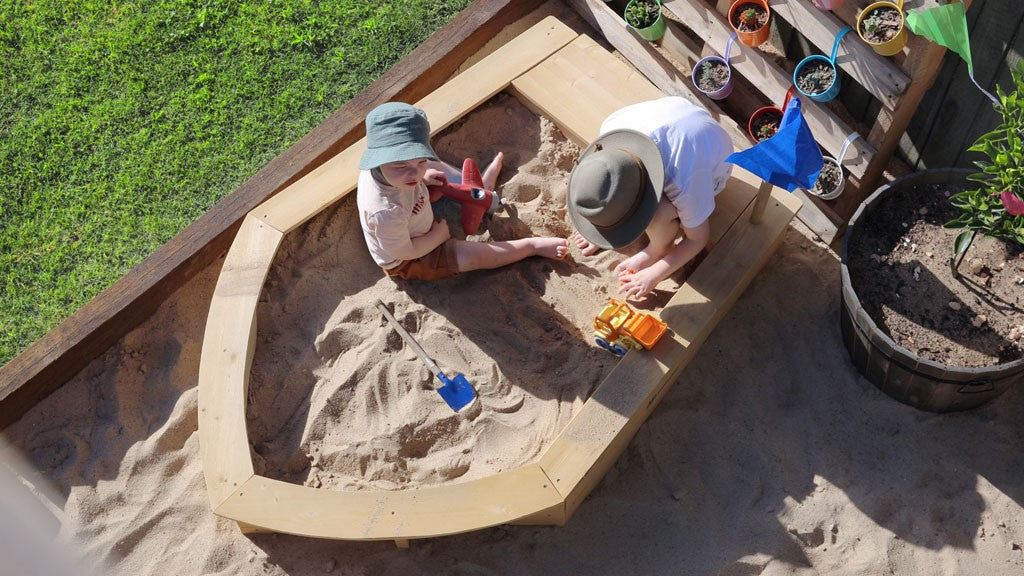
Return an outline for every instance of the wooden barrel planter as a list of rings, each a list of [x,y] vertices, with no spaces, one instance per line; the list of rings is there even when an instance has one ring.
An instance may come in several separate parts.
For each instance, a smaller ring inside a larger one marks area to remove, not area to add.
[[[916,173],[896,180],[878,189],[862,203],[850,221],[842,243],[841,331],[844,343],[857,370],[867,379],[891,397],[919,409],[932,412],[952,412],[978,407],[997,397],[1024,378],[1024,359],[980,368],[968,368],[943,364],[919,357],[896,343],[878,327],[863,308],[852,286],[848,266],[848,246],[859,231],[859,227],[885,197],[919,185],[949,182],[969,183],[966,178],[972,171],[963,169],[935,169]]]

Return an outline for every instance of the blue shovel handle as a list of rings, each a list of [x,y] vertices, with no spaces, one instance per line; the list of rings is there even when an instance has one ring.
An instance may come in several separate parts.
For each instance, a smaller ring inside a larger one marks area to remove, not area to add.
[[[453,410],[458,411],[471,402],[475,397],[475,390],[461,373],[450,379],[442,373],[436,364],[415,340],[394,317],[382,301],[378,300],[375,304],[392,326],[426,365],[429,370],[444,384],[437,391],[445,401]]]

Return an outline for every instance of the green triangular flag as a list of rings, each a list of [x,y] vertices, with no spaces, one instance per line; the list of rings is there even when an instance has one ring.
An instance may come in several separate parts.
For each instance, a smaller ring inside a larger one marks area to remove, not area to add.
[[[927,10],[909,12],[906,17],[906,22],[911,31],[917,35],[926,37],[958,53],[967,62],[969,73],[974,74],[964,7],[961,2],[933,7]]]
[[[994,102],[998,103],[997,99],[982,88],[974,78],[973,66],[964,6],[961,2],[937,6],[926,10],[910,11],[906,17],[907,26],[914,34],[928,38],[960,55],[967,64],[969,75],[976,86]]]

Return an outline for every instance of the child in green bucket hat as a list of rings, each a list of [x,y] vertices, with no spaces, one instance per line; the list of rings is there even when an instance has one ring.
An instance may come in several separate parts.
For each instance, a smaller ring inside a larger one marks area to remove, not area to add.
[[[371,256],[387,275],[407,279],[434,280],[473,270],[498,268],[532,256],[541,256],[558,260],[563,259],[569,248],[565,238],[535,237],[493,242],[477,242],[451,238],[447,222],[435,220],[427,187],[461,177],[457,169],[439,160],[429,141],[430,127],[426,115],[422,110],[405,103],[389,102],[376,107],[366,117],[366,150],[360,159],[357,198],[360,224]],[[494,190],[503,157],[500,153],[483,174],[484,187]]]

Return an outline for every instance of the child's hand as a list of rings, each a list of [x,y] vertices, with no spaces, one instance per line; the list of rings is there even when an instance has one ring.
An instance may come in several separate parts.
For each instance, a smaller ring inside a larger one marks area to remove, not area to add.
[[[658,278],[648,267],[639,271],[628,269],[621,271],[618,276],[620,283],[618,292],[626,298],[637,299],[646,295],[652,291],[658,282]]]
[[[431,168],[428,168],[425,173],[423,179],[425,184],[428,186],[440,185],[447,184],[447,178],[443,171]]]
[[[438,245],[448,240],[451,236],[450,230],[446,221],[442,220],[433,223],[429,234],[433,235]]]

